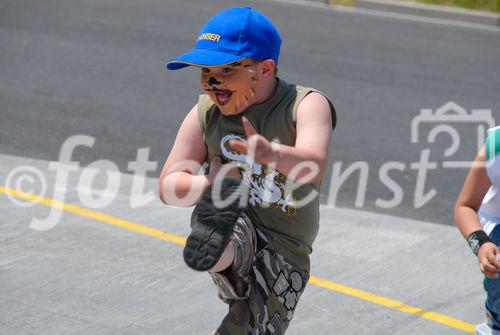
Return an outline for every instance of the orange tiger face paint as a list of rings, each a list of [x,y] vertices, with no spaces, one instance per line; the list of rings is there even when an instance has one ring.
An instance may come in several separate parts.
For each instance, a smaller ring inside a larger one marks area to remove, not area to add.
[[[255,101],[255,97],[258,84],[258,79],[256,73],[256,62],[250,59],[244,59],[233,63],[219,67],[206,67],[202,68],[201,77],[201,85],[203,89],[210,97],[218,107],[222,114],[227,116],[239,114],[243,111]]]

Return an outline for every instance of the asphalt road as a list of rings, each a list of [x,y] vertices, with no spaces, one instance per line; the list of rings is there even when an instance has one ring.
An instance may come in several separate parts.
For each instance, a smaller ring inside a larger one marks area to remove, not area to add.
[[[79,182],[89,169],[76,169],[69,174],[66,189],[57,184],[58,176],[46,161],[0,154],[0,186],[7,183],[5,176],[22,165],[37,169],[45,178],[47,189],[42,203],[35,204],[20,195],[0,187],[0,306],[0,334],[143,335],[178,335],[207,334],[218,326],[227,311],[227,306],[217,298],[213,280],[205,273],[199,273],[188,268],[182,259],[183,240],[189,233],[190,209],[166,206],[155,197],[138,208],[131,205],[131,190],[135,182],[131,174],[119,174],[120,188],[115,194],[94,192],[94,197],[112,201],[103,208],[93,208],[88,204],[89,192]],[[350,209],[332,209],[322,206],[319,235],[314,244],[311,259],[311,278],[300,301],[287,335],[353,335],[463,335],[471,332],[476,324],[484,321],[482,278],[475,258],[455,227],[435,224]],[[95,189],[102,189],[107,181],[101,175],[94,183]],[[55,197],[67,205],[63,207],[53,206],[51,199]],[[148,188],[154,187],[159,180],[152,178],[145,181]]]
[[[98,159],[115,161],[122,172],[127,172],[128,162],[135,159],[139,148],[150,147],[150,160],[158,162],[157,169],[148,175],[156,177],[174,140],[177,129],[185,114],[195,102],[199,93],[197,68],[168,73],[163,67],[164,60],[190,49],[202,24],[218,10],[231,5],[250,4],[267,15],[276,23],[284,40],[279,68],[281,78],[318,88],[330,96],[336,104],[339,120],[332,149],[332,163],[344,170],[357,161],[363,161],[368,172],[366,195],[356,206],[357,185],[355,174],[342,187],[336,201],[337,206],[352,207],[450,225],[453,202],[466,174],[466,169],[442,169],[443,151],[450,143],[449,137],[440,134],[434,144],[410,142],[411,122],[423,108],[435,109],[452,100],[468,110],[475,108],[492,109],[493,117],[500,118],[500,34],[478,30],[311,8],[260,1],[185,0],[181,1],[153,0],[134,1],[130,0],[51,0],[45,1],[5,0],[0,3],[0,153],[56,161],[62,144],[70,135],[85,134],[96,138],[93,148],[78,148],[72,157],[84,166]],[[420,160],[421,150],[431,148],[430,160],[438,162],[438,168],[427,173],[425,189],[435,188],[437,194],[420,208],[414,204],[417,175],[411,164]],[[476,124],[462,124],[457,127],[460,134],[460,150],[449,160],[467,160],[474,156],[476,149]],[[400,162],[388,175],[401,187],[402,200],[385,209],[377,205],[376,198],[390,200],[395,194],[378,178],[381,167],[388,162]],[[332,204],[329,173],[323,189],[323,202]],[[431,126],[421,130],[429,132]]]

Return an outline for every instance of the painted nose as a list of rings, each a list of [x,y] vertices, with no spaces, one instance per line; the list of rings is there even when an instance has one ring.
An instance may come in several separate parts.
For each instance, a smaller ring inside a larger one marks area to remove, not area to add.
[[[222,84],[213,77],[210,77],[208,83],[211,86],[218,85]]]

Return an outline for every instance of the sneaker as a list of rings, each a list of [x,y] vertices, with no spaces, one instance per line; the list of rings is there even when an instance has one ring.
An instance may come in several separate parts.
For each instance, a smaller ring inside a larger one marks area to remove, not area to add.
[[[500,330],[494,329],[494,327],[492,321],[489,319],[483,323],[476,325],[476,334],[479,335],[500,335]]]
[[[243,192],[240,186],[240,182],[233,178],[224,178],[222,181],[220,199],[223,201],[232,196],[238,195],[233,201],[223,208],[218,208],[214,202],[212,191],[213,185],[209,186],[204,192],[195,209],[196,213],[196,218],[193,224],[191,233],[188,237],[183,253],[184,259],[187,265],[195,270],[202,271],[206,271],[212,268],[218,261],[229,241],[235,224],[245,208],[240,205],[240,198]]]

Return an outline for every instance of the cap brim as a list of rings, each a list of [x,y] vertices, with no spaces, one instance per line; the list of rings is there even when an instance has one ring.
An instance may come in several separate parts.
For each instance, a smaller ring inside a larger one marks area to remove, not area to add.
[[[207,67],[223,66],[232,63],[241,59],[246,58],[242,56],[233,54],[223,53],[223,52],[206,49],[194,49],[187,53],[178,57],[172,59],[166,62],[166,68],[169,70],[177,70],[188,66]]]

